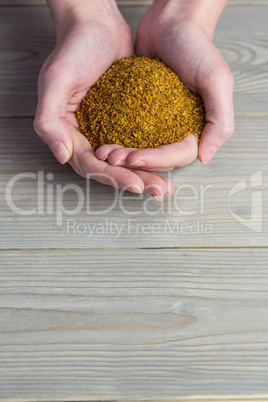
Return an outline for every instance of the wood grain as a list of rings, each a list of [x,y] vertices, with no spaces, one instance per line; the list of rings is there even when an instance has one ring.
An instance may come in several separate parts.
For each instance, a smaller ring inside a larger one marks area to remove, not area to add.
[[[190,166],[173,171],[171,176],[176,188],[176,195],[160,203],[145,195],[141,196],[125,193],[118,197],[113,189],[93,181],[87,182],[75,174],[69,165],[61,166],[34,132],[32,124],[37,97],[36,88],[39,68],[54,46],[53,26],[43,0],[0,0],[0,204],[0,400],[5,402],[92,401],[190,401],[195,402],[268,401],[268,332],[268,232],[267,130],[268,124],[268,37],[267,33],[268,0],[251,2],[239,0],[230,1],[218,25],[215,42],[230,66],[235,77],[236,132],[206,167],[197,161]],[[120,7],[135,35],[138,21],[146,7]],[[75,216],[69,213],[77,206],[78,194],[85,196],[85,202]],[[228,206],[228,195],[238,182],[241,190],[233,195]],[[246,227],[238,219],[248,223],[252,216],[251,227]],[[14,180],[11,193],[6,192]],[[255,172],[259,180],[254,183]]]
[[[47,9],[43,7],[29,7],[27,8],[5,8],[1,11],[3,22],[0,29],[0,50],[0,116],[6,117],[19,116],[34,116],[37,98],[37,78],[42,64],[54,46],[54,36],[52,23]],[[235,78],[235,87],[234,96],[236,113],[267,113],[268,95],[268,73],[266,68],[268,61],[268,39],[267,30],[268,8],[264,7],[239,7],[235,8],[226,8],[216,30],[215,42],[230,66]],[[121,7],[122,12],[131,26],[134,35],[140,17],[146,8],[142,7],[133,8]],[[11,28],[16,24],[16,30]]]
[[[226,249],[222,251],[203,249],[140,250],[138,254],[133,248],[126,250],[63,250],[9,251],[3,252],[0,268],[1,321],[0,340],[0,372],[1,394],[2,399],[53,400],[155,400],[183,400],[187,397],[211,399],[206,395],[230,399],[244,395],[255,400],[254,395],[268,395],[267,380],[268,275],[267,266],[267,249]]]
[[[267,203],[263,202],[263,208],[257,203],[256,215],[251,224],[257,224],[259,216],[263,224],[262,230],[258,234],[254,228],[247,228],[237,220],[229,211],[243,219],[251,219],[251,195],[253,190],[262,191],[262,196],[266,198],[268,189],[267,174],[267,153],[268,143],[267,131],[268,119],[257,117],[253,119],[242,118],[236,120],[236,132],[232,139],[226,142],[209,165],[205,166],[196,160],[191,166],[173,171],[170,175],[177,192],[171,197],[166,197],[163,203],[156,201],[149,195],[136,195],[128,193],[118,193],[111,187],[100,184],[92,180],[88,182],[74,173],[69,165],[63,167],[56,161],[48,148],[38,139],[33,130],[31,119],[0,120],[0,131],[1,177],[0,196],[2,200],[0,241],[2,249],[19,248],[66,248],[127,247],[131,245],[138,248],[151,247],[191,247],[268,246],[267,225]],[[228,207],[228,194],[234,185],[244,179],[248,188],[231,197]],[[250,175],[257,172],[262,172],[262,182],[255,190],[250,188]],[[18,179],[11,188],[14,177]],[[38,194],[38,179],[41,190]],[[70,210],[78,212],[71,215]],[[64,186],[72,186],[69,190]]]

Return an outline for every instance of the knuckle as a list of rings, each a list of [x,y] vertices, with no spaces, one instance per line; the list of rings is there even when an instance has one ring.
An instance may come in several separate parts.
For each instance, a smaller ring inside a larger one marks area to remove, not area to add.
[[[195,137],[193,137],[191,141],[186,142],[188,146],[187,153],[187,163],[191,163],[193,161],[197,158],[198,149],[198,145],[197,141]]]
[[[190,154],[188,156],[185,160],[184,163],[184,165],[188,165],[190,164],[197,159],[197,151],[196,151],[194,152],[193,152]]]
[[[47,132],[49,132],[49,122],[40,118],[41,117],[36,116],[33,123],[34,129],[38,136],[41,140],[44,140],[44,136],[45,137]]]
[[[232,89],[234,85],[234,78],[232,73],[228,66],[224,64],[225,65],[218,66],[216,67],[203,77],[203,86],[206,90],[210,90],[212,88],[217,88],[220,84],[224,82],[225,83],[225,87],[229,89]]]
[[[232,124],[224,124],[226,125],[222,126],[222,135],[225,140],[226,140],[232,137],[232,136],[234,132],[234,125]]]
[[[234,84],[234,77],[231,71],[228,66],[226,68],[222,68],[220,74],[220,79],[224,82],[226,83],[227,87],[229,90],[233,90]]]
[[[227,72],[228,76],[227,79],[228,79],[231,85],[234,86],[234,77],[230,69],[228,67],[228,74]]]
[[[218,76],[220,76],[226,79],[226,80],[233,81],[233,75],[230,69],[226,63],[225,62],[222,66],[218,67],[216,71],[218,74]]]
[[[43,65],[40,71],[39,79],[40,79],[44,80],[53,78],[58,76],[58,72],[61,70],[61,66],[60,66],[58,61],[56,60],[53,61],[49,58],[53,56],[52,55],[48,57],[48,58]]]
[[[33,125],[34,129],[38,136],[39,137],[41,137],[41,126],[40,121],[36,116],[33,123]]]

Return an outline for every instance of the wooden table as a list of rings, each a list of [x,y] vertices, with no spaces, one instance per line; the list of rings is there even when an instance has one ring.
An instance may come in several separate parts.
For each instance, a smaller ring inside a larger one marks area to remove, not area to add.
[[[268,1],[229,1],[217,28],[215,42],[232,69],[235,79],[235,94],[236,132],[206,167],[198,161],[187,167],[173,171],[171,176],[176,188],[175,195],[160,203],[145,195],[123,194],[120,198],[112,188],[93,181],[89,183],[74,173],[69,165],[61,166],[46,147],[37,137],[32,127],[37,97],[37,78],[40,67],[54,45],[53,26],[47,9],[41,0],[0,0],[1,33],[0,74],[1,175],[0,180],[1,203],[0,348],[0,401],[139,401],[178,401],[268,400],[268,229],[267,225],[268,169]],[[121,10],[135,31],[138,20],[146,8],[140,1],[138,6],[122,6]]]

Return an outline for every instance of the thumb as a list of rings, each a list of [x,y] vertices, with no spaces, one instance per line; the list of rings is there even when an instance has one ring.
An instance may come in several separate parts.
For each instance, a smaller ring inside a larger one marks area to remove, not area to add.
[[[73,143],[69,124],[66,119],[68,102],[71,92],[63,78],[59,78],[53,74],[44,73],[40,72],[38,92],[39,96],[34,123],[34,128],[41,140],[47,144],[58,161],[63,164],[70,160],[73,152]]]
[[[206,84],[200,89],[200,93],[204,101],[206,110],[206,125],[202,133],[199,148],[199,159],[205,164],[209,162],[216,152],[227,139],[231,137],[234,131],[233,91],[233,77],[227,66],[214,70],[204,82]]]

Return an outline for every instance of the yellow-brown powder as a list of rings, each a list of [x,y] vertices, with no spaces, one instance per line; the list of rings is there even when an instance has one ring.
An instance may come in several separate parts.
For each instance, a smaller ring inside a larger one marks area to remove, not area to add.
[[[199,140],[205,124],[205,110],[202,98],[188,89],[171,69],[158,59],[137,56],[130,58],[124,58],[114,63],[111,67],[87,93],[76,113],[76,117],[79,124],[79,131],[85,135],[95,150],[103,144],[119,144],[124,147],[147,148],[180,141],[192,132]]]

